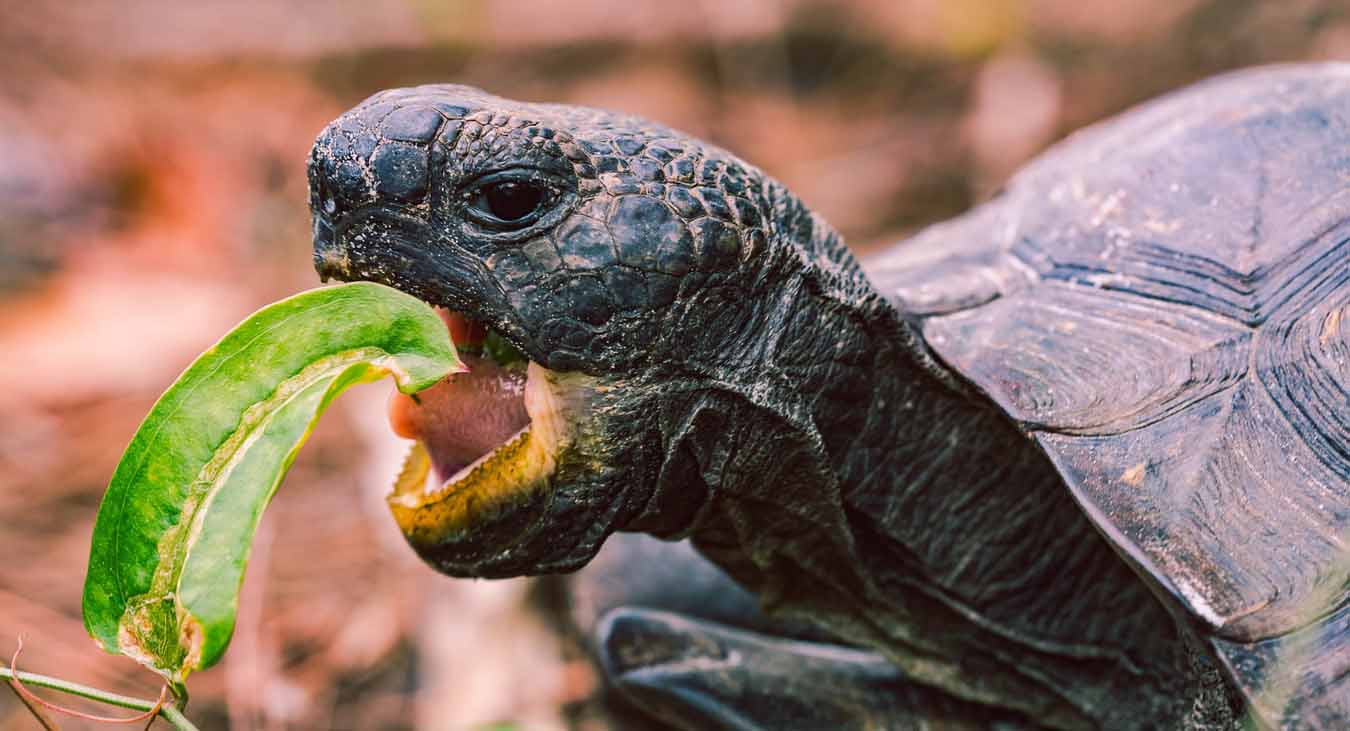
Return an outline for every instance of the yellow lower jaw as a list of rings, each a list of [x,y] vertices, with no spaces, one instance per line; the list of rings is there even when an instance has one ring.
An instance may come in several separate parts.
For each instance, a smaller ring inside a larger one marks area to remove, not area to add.
[[[415,443],[388,499],[391,511],[402,532],[414,546],[435,546],[462,536],[475,525],[516,507],[535,492],[546,488],[555,469],[558,452],[571,440],[569,417],[579,414],[583,407],[580,401],[589,391],[589,380],[577,374],[557,374],[530,362],[524,402],[532,423],[511,440],[443,485],[428,485],[432,462],[421,441]]]
[[[407,539],[415,545],[438,545],[461,535],[474,525],[489,519],[498,513],[509,509],[531,493],[545,486],[554,466],[553,458],[537,445],[527,429],[514,439],[493,452],[490,458],[476,466],[465,475],[442,486],[428,486],[432,463],[423,443],[415,442],[388,500],[392,515]]]

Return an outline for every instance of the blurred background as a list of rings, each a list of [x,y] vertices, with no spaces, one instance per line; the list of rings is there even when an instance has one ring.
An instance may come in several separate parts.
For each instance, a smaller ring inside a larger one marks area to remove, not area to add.
[[[1350,58],[1350,7],[1342,0],[1068,0],[686,1],[264,0],[90,0],[78,2],[0,0],[0,365],[9,375],[0,399],[0,650],[7,658],[18,635],[26,637],[25,668],[152,698],[159,685],[129,660],[104,656],[82,630],[79,603],[92,519],[117,457],[156,396],[194,356],[255,307],[318,283],[311,269],[303,162],[312,139],[328,120],[380,88],[431,82],[466,82],[505,96],[624,109],[712,139],[782,178],[865,254],[982,200],[1028,157],[1069,132],[1144,99],[1226,69],[1267,62]],[[263,521],[246,581],[234,643],[221,666],[193,677],[191,715],[205,729],[621,729],[591,698],[597,685],[569,615],[566,578],[475,583],[450,580],[422,566],[404,546],[381,501],[404,450],[384,424],[385,384],[345,396],[322,422]],[[36,727],[12,696],[0,693],[0,731]]]

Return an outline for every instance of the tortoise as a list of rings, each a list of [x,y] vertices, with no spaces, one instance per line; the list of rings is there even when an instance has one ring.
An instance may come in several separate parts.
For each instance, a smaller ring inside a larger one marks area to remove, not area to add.
[[[509,101],[467,86],[431,85],[377,92],[321,132],[308,159],[316,267],[323,278],[382,281],[438,306],[472,370],[390,410],[397,431],[418,441],[390,504],[413,549],[441,573],[487,578],[576,571],[617,531],[689,541],[768,612],[749,624],[697,611],[727,595],[721,585],[667,572],[663,550],[641,552],[628,570],[659,575],[667,596],[703,591],[689,612],[650,606],[613,609],[597,627],[597,651],[615,689],[677,728],[777,729],[952,728],[1350,728],[1350,64],[1255,68],[1204,81],[1073,135],[1026,166],[992,199],[860,263],[824,220],[763,171],[720,148],[644,119],[581,107]]]

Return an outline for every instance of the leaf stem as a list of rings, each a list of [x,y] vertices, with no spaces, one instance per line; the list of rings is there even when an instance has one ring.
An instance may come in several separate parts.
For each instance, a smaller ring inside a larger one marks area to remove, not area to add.
[[[120,695],[52,677],[28,672],[15,672],[5,667],[0,667],[0,679],[8,681],[16,678],[26,685],[50,689],[118,707],[145,712],[149,711],[157,705],[154,701]],[[159,714],[178,731],[198,731],[197,727],[179,712],[177,708],[171,705],[160,705]]]

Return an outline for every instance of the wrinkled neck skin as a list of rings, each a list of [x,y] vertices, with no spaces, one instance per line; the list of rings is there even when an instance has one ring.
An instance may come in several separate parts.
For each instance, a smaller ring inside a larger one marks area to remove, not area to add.
[[[880,649],[917,680],[974,702],[1023,711],[1038,723],[1064,728],[1128,728],[1182,718],[1192,695],[1186,632],[1090,525],[1042,453],[1001,414],[932,360],[915,334],[875,292],[832,230],[784,193],[778,202],[779,236],[795,237],[796,246],[775,246],[754,291],[727,293],[727,301],[763,303],[741,320],[686,324],[724,332],[744,331],[705,362],[686,361],[684,373],[662,373],[665,459],[645,511],[623,527],[668,536],[691,535],[703,552],[760,595],[768,610],[812,620],[847,641]]]

